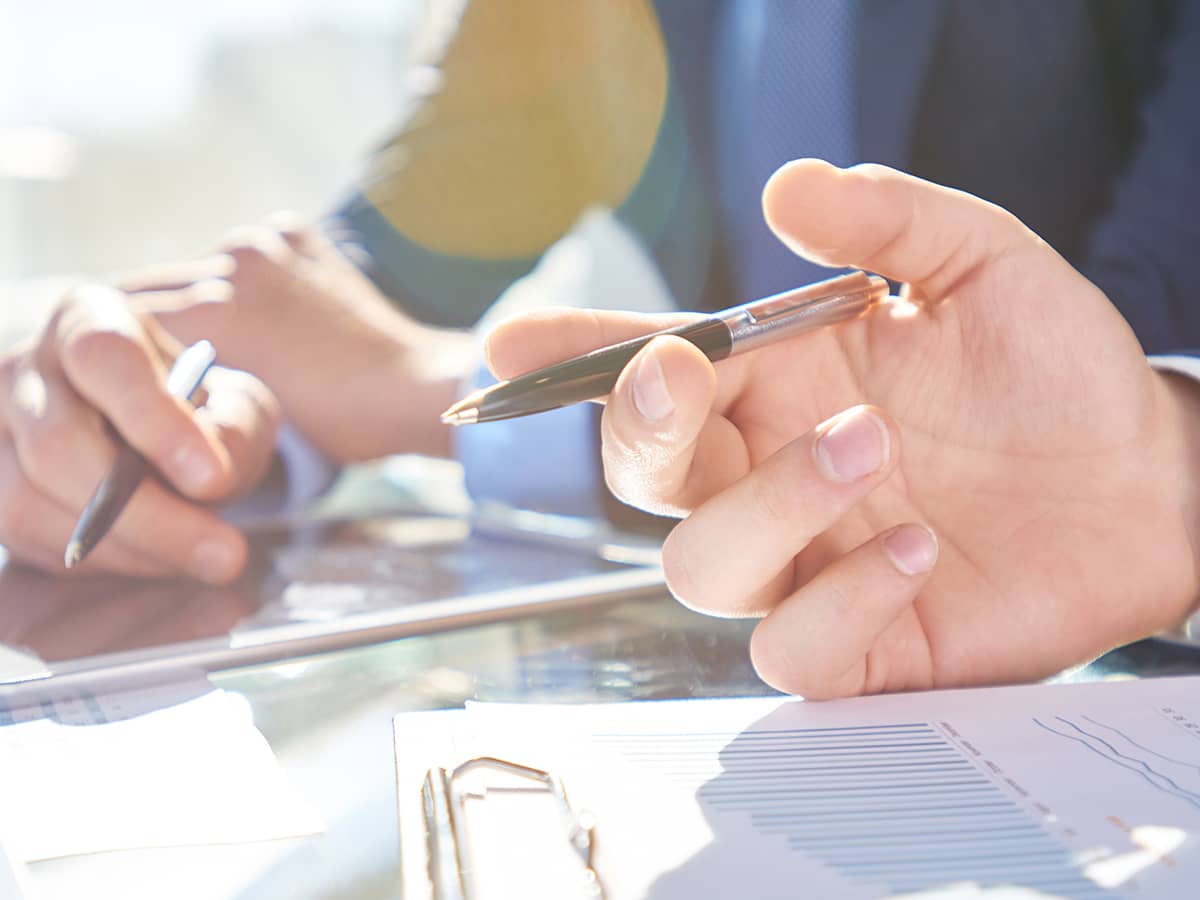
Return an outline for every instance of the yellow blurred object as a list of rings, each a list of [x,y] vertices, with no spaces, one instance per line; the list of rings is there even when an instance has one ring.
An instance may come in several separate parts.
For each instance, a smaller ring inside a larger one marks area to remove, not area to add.
[[[559,0],[511,0],[468,4],[430,86],[430,95],[402,132],[378,155],[363,192],[407,239],[434,252],[480,259],[508,259],[535,256],[566,232],[584,209],[593,206],[618,207],[635,187],[654,147],[667,98],[668,67],[663,39],[654,12],[644,0],[607,0],[601,3],[564,3]]]

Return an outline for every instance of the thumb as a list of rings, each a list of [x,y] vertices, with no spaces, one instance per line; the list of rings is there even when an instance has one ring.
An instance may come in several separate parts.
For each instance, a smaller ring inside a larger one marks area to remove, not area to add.
[[[763,205],[766,222],[784,243],[804,257],[829,265],[862,268],[914,286],[925,297],[935,300],[946,296],[985,265],[1002,257],[1057,255],[1011,213],[972,195],[934,184],[880,165],[866,164],[842,170],[821,160],[804,159],[790,162],[775,172],[764,188]]]

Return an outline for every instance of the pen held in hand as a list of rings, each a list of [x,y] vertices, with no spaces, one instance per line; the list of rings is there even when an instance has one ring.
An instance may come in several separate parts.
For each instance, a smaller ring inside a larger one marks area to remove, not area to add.
[[[674,335],[693,343],[713,362],[780,340],[856,317],[887,296],[889,287],[885,278],[860,272],[853,272],[715,313],[698,321],[605,347],[488,387],[465,397],[442,414],[442,421],[455,425],[466,425],[530,415],[605,396],[611,392],[622,370],[642,348],[657,336]]]
[[[78,565],[100,542],[111,528],[138,488],[148,469],[146,460],[113,430],[118,450],[113,464],[99,484],[82,512],[69,541],[64,556],[64,566],[69,569]],[[171,395],[185,400],[190,399],[215,361],[215,349],[209,341],[201,341],[185,349],[175,361],[167,378],[167,390]]]

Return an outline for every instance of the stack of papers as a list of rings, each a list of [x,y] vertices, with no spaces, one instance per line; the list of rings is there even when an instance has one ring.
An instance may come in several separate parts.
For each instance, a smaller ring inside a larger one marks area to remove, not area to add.
[[[465,710],[403,714],[394,719],[406,898],[431,896],[422,787],[428,769],[489,755],[559,775],[574,814],[586,809],[595,824],[593,865],[608,900],[670,900],[696,897],[815,898],[944,897],[1195,898],[1200,875],[1200,677],[1159,680],[948,691],[815,703],[784,699],[707,700],[573,706],[472,705]],[[587,872],[568,842],[562,816],[546,818],[549,795],[521,787],[500,772],[449,780],[456,787],[459,859],[479,896],[586,896]]]

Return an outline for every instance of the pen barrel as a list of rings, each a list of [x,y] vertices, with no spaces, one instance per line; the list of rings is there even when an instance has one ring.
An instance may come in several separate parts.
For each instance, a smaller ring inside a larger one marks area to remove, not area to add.
[[[854,272],[766,298],[727,311],[723,316],[731,333],[735,352],[742,353],[766,346],[777,341],[856,318],[888,296],[889,284],[884,278],[860,272]]]
[[[113,525],[141,483],[147,470],[147,463],[135,450],[123,441],[119,441],[116,456],[110,470],[97,487],[77,524],[71,542],[81,542],[84,556],[91,551]]]
[[[707,318],[700,321],[643,336],[572,358],[488,389],[486,397],[479,408],[478,422],[492,421],[547,411],[579,402],[601,398],[611,393],[622,371],[638,352],[658,336],[674,335],[692,343],[714,362],[727,357],[732,349],[732,340],[729,328],[722,320]]]

